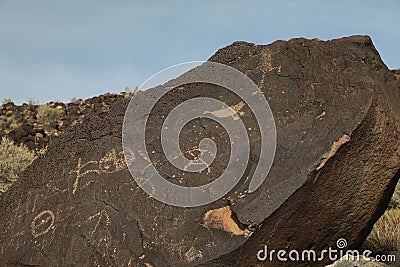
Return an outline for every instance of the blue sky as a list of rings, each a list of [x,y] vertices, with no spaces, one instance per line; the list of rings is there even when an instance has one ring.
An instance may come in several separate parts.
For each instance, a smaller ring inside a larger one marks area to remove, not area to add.
[[[86,98],[108,92],[121,92],[127,86],[133,88],[143,82],[153,74],[169,66],[188,61],[206,60],[219,49],[235,41],[242,40],[259,44],[267,44],[279,39],[286,40],[295,37],[318,38],[324,40],[356,34],[367,34],[371,36],[384,61],[391,69],[400,68],[400,54],[397,50],[400,46],[400,0],[374,1],[322,1],[318,0],[312,1],[287,0],[279,1],[238,1],[234,0],[194,1],[114,1],[96,0],[78,1],[40,0],[34,1],[12,0],[0,0],[0,99],[8,97],[19,104],[31,97],[43,103],[53,100],[69,101],[71,97]]]

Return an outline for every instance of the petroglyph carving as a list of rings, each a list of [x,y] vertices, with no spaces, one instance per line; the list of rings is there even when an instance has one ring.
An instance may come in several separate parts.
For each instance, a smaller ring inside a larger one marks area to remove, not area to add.
[[[272,59],[273,53],[269,51],[266,51],[260,54],[262,60],[261,63],[261,67],[260,69],[262,73],[260,81],[258,84],[259,89],[260,88],[263,88],[265,83],[265,79],[267,75],[273,71],[276,71],[277,75],[281,73],[281,66],[273,66]]]
[[[216,117],[224,118],[227,117],[233,117],[234,120],[238,120],[237,114],[241,115],[242,117],[245,113],[241,111],[240,111],[245,105],[244,101],[242,101],[237,104],[228,108],[225,108],[223,109],[210,112],[205,112],[205,114],[211,114],[215,116]]]
[[[199,250],[192,246],[189,251],[188,250],[185,254],[186,259],[188,262],[192,262],[198,258],[203,258],[203,254],[202,251]]]
[[[34,238],[40,237],[41,236],[49,232],[49,231],[54,225],[55,219],[55,215],[53,211],[49,210],[45,210],[41,212],[32,220],[31,227],[31,231]]]
[[[82,165],[81,160],[79,157],[78,162],[76,169],[72,170],[71,170],[70,174],[75,173],[76,173],[76,177],[74,182],[73,185],[73,189],[72,193],[75,194],[78,188],[78,185],[81,178],[82,177],[90,173],[93,173],[100,174],[100,171],[97,169],[91,169],[85,170],[88,166],[92,165],[93,168],[98,166],[98,162],[96,161],[89,161]]]
[[[96,231],[102,219],[105,218],[106,225],[111,225],[111,220],[109,215],[105,209],[103,209],[97,213],[93,215],[88,217],[87,220],[91,221],[92,220],[97,218],[97,220],[94,228],[91,233],[93,235]]]
[[[204,152],[209,152],[204,150],[203,150],[196,146],[191,149],[187,150],[186,153],[190,155],[194,160],[198,160],[201,161],[197,163],[192,161],[184,168],[185,172],[191,165],[199,165],[208,166],[207,168],[207,174],[209,174],[211,173],[211,169],[208,165],[207,162],[202,159],[199,155]],[[199,173],[202,173],[202,170],[200,170]]]
[[[102,173],[114,173],[126,168],[123,153],[122,151],[118,153],[113,149],[107,153],[100,160],[96,161],[89,161],[83,164],[81,158],[78,159],[77,167],[73,170],[70,171],[70,174],[75,174],[76,176],[73,184],[72,193],[75,194],[79,186],[80,181],[83,176],[93,173],[98,175]],[[88,186],[86,184],[84,187]]]
[[[125,168],[126,167],[124,159],[123,151],[122,151],[117,154],[115,150],[111,150],[111,151],[107,153],[104,157],[99,160],[99,168],[101,172],[104,172],[111,173],[119,171]]]

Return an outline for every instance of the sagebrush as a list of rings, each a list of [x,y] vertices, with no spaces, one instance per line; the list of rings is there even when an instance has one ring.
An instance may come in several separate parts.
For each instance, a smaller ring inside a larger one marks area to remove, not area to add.
[[[46,130],[49,130],[51,128],[52,124],[57,123],[57,121],[61,119],[63,115],[63,111],[60,109],[55,108],[51,107],[47,104],[43,104],[45,105],[39,105],[37,109],[37,113],[36,118],[37,116],[37,122],[45,127]]]
[[[3,137],[1,141],[0,148],[0,191],[5,191],[13,182],[17,180],[26,168],[28,166],[32,163],[35,158],[35,154],[28,149],[24,144],[16,145],[13,141],[6,137]]]

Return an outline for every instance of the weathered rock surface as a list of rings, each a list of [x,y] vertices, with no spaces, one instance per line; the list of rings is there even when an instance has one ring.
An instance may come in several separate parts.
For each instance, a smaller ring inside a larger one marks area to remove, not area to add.
[[[275,160],[265,183],[254,193],[246,194],[249,183],[247,178],[225,197],[209,205],[187,209],[169,206],[148,197],[135,183],[125,165],[121,144],[121,128],[128,99],[118,99],[106,110],[101,110],[85,117],[84,122],[67,131],[49,147],[47,154],[36,161],[14,187],[0,197],[0,259],[11,266],[25,265],[44,266],[185,266],[201,264],[208,266],[317,266],[316,262],[297,262],[259,261],[256,253],[266,245],[271,249],[312,249],[319,252],[328,247],[334,247],[338,238],[346,238],[349,248],[357,248],[362,244],[375,222],[385,210],[400,174],[400,84],[393,72],[386,68],[369,37],[356,36],[325,42],[317,40],[295,39],[285,42],[281,41],[265,46],[239,42],[218,51],[210,60],[232,66],[249,76],[261,89],[269,103],[275,118],[278,140]],[[213,85],[189,84],[168,93],[151,112],[146,142],[151,161],[168,181],[193,186],[210,182],[222,173],[229,157],[229,138],[212,120],[201,119],[190,122],[181,134],[181,150],[189,152],[205,137],[216,138],[219,153],[207,173],[185,173],[171,165],[163,155],[160,140],[161,122],[176,105],[188,99],[199,96],[209,96],[220,100],[230,106],[238,105],[242,100],[225,89]],[[250,177],[259,160],[259,129],[252,113],[245,104],[239,114],[249,132],[251,151],[245,177]],[[140,98],[155,91],[150,90],[133,96]]]

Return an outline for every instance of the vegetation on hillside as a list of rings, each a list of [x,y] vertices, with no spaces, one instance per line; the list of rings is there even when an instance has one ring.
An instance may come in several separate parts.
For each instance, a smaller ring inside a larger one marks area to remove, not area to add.
[[[59,108],[54,108],[47,104],[43,104],[45,105],[39,105],[37,109],[37,116],[36,114],[37,119],[37,123],[38,123],[43,126],[46,131],[49,132],[51,128],[55,126],[60,119],[61,121],[61,119],[63,115],[63,110]]]
[[[23,144],[19,145],[14,144],[14,142],[6,137],[1,138],[0,151],[0,192],[6,191],[21,175],[28,166],[32,163],[35,158],[35,152],[31,151]]]

